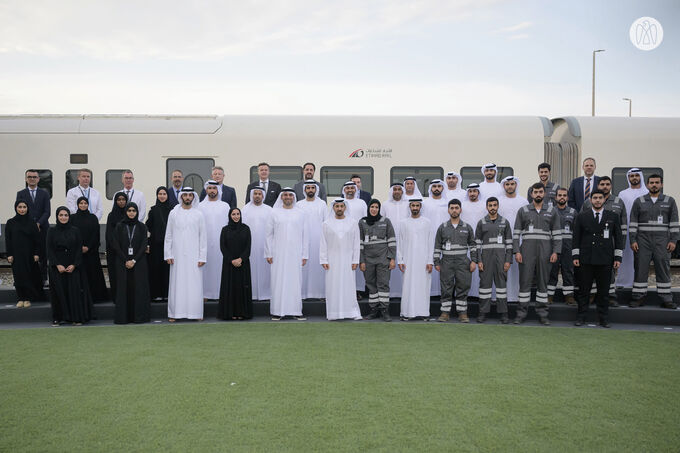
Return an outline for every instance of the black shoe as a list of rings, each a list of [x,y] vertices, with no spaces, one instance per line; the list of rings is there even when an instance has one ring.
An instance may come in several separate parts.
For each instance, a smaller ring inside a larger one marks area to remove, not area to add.
[[[661,305],[662,308],[673,309],[677,309],[677,304],[671,301],[672,302],[663,302]]]
[[[385,310],[382,310],[382,318],[384,322],[391,322],[392,320],[392,319],[387,309],[383,309]]]
[[[476,320],[478,324],[479,323],[484,323],[486,319],[486,316],[484,315],[479,315]]]
[[[500,322],[503,324],[509,324],[510,322],[510,320],[507,314],[508,313],[503,313],[501,317],[501,318]]]
[[[367,320],[375,319],[379,317],[379,313],[377,309],[373,310],[368,314],[363,318]]]
[[[634,299],[630,301],[629,306],[630,308],[634,308],[639,307],[643,305],[643,300],[641,299]]]
[[[518,317],[516,317],[513,322],[513,323],[518,325],[523,323],[524,322],[524,318]]]
[[[601,320],[599,324],[601,327],[605,328],[609,328],[611,327],[607,320]]]
[[[618,307],[620,306],[616,298],[610,298],[609,302],[609,306],[612,307]]]
[[[585,320],[578,318],[574,323],[575,326],[583,326],[585,324]]]
[[[540,317],[540,322],[542,325],[549,326],[550,324],[550,322],[547,317]]]

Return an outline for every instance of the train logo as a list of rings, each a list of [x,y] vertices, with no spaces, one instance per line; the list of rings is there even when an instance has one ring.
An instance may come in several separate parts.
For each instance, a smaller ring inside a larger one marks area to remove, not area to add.
[[[364,150],[362,149],[358,149],[350,153],[349,157],[352,158],[360,158],[364,156]]]
[[[648,51],[657,48],[661,43],[663,39],[663,29],[660,23],[655,19],[651,17],[642,17],[634,21],[629,30],[630,40],[635,47],[641,50]]]

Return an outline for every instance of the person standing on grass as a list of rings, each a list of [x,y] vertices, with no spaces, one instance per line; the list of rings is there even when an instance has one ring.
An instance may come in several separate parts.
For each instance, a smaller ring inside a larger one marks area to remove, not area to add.
[[[349,215],[346,215],[347,205],[345,199],[339,198],[332,202],[333,215],[323,222],[320,240],[319,257],[321,265],[325,271],[326,311],[328,320],[349,319],[362,320],[360,309],[354,292],[355,281],[354,273],[359,265],[360,251],[359,228]]]
[[[117,284],[115,306],[115,316],[114,320],[115,324],[138,323],[150,322],[150,296],[147,257],[146,252],[148,240],[148,232],[146,227],[138,218],[139,214],[137,204],[131,201],[126,207],[126,217],[117,225],[113,235],[113,249],[116,256],[116,266]]]
[[[218,199],[218,185],[216,181],[212,180],[208,180],[205,184],[204,189],[207,195],[199,204],[198,208],[203,215],[206,227],[207,247],[207,262],[203,270],[203,293],[204,301],[218,299],[220,292],[220,280],[222,272],[222,257],[220,251],[220,237],[223,227],[227,225],[229,220],[230,205]]]
[[[409,205],[411,216],[401,221],[399,228],[399,232],[397,252],[397,262],[400,270],[403,274],[403,286],[400,312],[401,320],[406,321],[420,318],[424,320],[429,320],[430,312],[430,299],[431,277],[433,266],[433,257],[434,239],[430,221],[421,215],[422,199],[418,198],[410,198]]]
[[[5,229],[5,239],[7,259],[12,268],[12,273],[18,300],[16,306],[21,309],[30,307],[32,301],[40,300],[43,296],[42,281],[39,264],[39,251],[41,247],[41,237],[38,228],[31,215],[28,203],[20,199],[14,206],[16,215],[7,221]]]
[[[203,267],[207,260],[207,238],[205,222],[203,215],[199,209],[193,206],[193,201],[198,197],[191,187],[184,187],[180,193],[181,203],[170,212],[165,238],[164,249],[165,258],[170,266],[170,272],[168,302],[168,316],[169,322],[174,322],[178,318],[194,319],[199,321],[203,320]]]
[[[95,215],[89,212],[88,201],[86,197],[80,197],[77,201],[78,209],[75,214],[71,215],[70,223],[78,229],[83,242],[82,247],[82,257],[83,263],[82,270],[88,281],[88,285],[94,302],[100,302],[108,300],[108,294],[102,268],[99,254],[100,236],[100,230],[99,223]]]
[[[106,247],[106,255],[107,269],[109,281],[110,295],[115,302],[116,296],[115,292],[117,284],[115,269],[115,254],[112,247],[113,241],[113,235],[117,224],[126,217],[125,210],[128,200],[127,195],[123,192],[117,192],[114,196],[114,205],[110,213],[108,214],[105,233]]]
[[[548,285],[548,302],[552,303],[557,286],[559,273],[561,272],[562,278],[562,293],[566,304],[572,306],[577,305],[574,296],[574,291],[575,279],[574,274],[573,259],[571,255],[572,245],[572,238],[574,223],[577,213],[575,209],[568,206],[568,189],[559,187],[556,191],[555,201],[554,205],[559,216],[562,235],[562,249],[559,260],[552,265]]]
[[[578,315],[575,325],[580,326],[585,323],[587,314],[591,287],[594,281],[596,285],[596,302],[599,324],[606,328],[610,327],[608,320],[608,295],[609,285],[613,269],[618,269],[622,260],[624,241],[620,221],[620,215],[604,209],[605,195],[599,188],[592,192],[589,201],[592,208],[582,211],[576,218],[574,227],[572,257],[574,266],[579,269]]]
[[[272,212],[272,208],[264,203],[264,188],[260,187],[251,188],[250,198],[250,202],[245,205],[242,211],[242,222],[249,226],[251,237],[251,253],[249,259],[250,264],[252,296],[253,300],[269,300],[271,297],[271,281],[270,266],[265,259],[264,252],[266,236],[266,228]]]
[[[225,320],[240,320],[252,318],[252,303],[251,272],[249,259],[251,252],[251,235],[250,228],[243,223],[241,212],[238,208],[232,208],[229,212],[229,223],[221,229],[220,240],[220,248],[223,258],[219,300],[217,318]]]
[[[164,242],[168,219],[170,213],[174,205],[171,202],[168,195],[174,189],[168,189],[163,186],[157,188],[155,205],[150,208],[146,222],[146,226],[149,232],[148,249],[150,296],[153,300],[158,300],[167,299],[169,282],[169,266],[164,257]]]
[[[299,320],[305,320],[302,313],[302,298],[301,294],[302,268],[307,262],[309,255],[309,244],[306,231],[303,211],[296,206],[296,197],[293,188],[287,187],[282,189],[272,211],[267,225],[264,255],[271,266],[271,291],[270,312],[273,320],[277,321],[286,316],[292,316]]]
[[[319,246],[323,223],[328,217],[328,208],[325,202],[317,198],[318,186],[314,180],[308,180],[304,186],[304,192],[305,198],[297,202],[295,205],[303,211],[309,243],[309,262],[302,270],[302,299],[320,299],[325,297],[325,277],[324,272],[319,260]]]
[[[71,322],[75,325],[81,325],[92,318],[92,301],[86,277],[81,271],[82,259],[82,241],[79,230],[69,223],[70,215],[69,209],[64,206],[59,206],[56,211],[57,224],[48,231],[47,241],[48,271],[50,285],[49,289],[52,311],[53,327],[65,322]]]

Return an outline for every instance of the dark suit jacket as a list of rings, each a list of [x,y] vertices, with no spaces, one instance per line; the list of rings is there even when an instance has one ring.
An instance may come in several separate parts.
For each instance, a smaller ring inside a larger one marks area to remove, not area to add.
[[[364,202],[365,200],[366,205],[368,206],[372,197],[371,193],[361,190],[360,189],[359,198],[362,199]]]
[[[602,220],[597,224],[591,208],[577,215],[574,224],[572,247],[572,259],[579,259],[581,263],[592,265],[612,265],[615,260],[621,262],[625,239],[622,233],[619,216],[612,211],[602,210]],[[605,228],[609,230],[609,238],[604,237]]]
[[[584,202],[584,176],[576,178],[572,181],[568,190],[568,206],[575,208],[579,213],[581,209]],[[596,189],[600,178],[594,174],[591,184],[591,192]]]
[[[231,187],[223,184],[222,187],[222,196],[221,200],[229,204],[230,208],[237,207],[237,199],[235,190]],[[200,195],[200,202],[204,199],[206,195],[205,189],[203,189]]]
[[[16,201],[21,200],[27,203],[31,217],[33,218],[35,222],[40,224],[41,233],[46,234],[49,224],[48,220],[50,216],[51,204],[49,194],[45,189],[37,188],[34,202],[31,196],[28,188],[26,188],[17,192]]]
[[[168,194],[168,200],[171,206],[173,207],[178,204],[179,204],[179,200],[178,200],[176,195],[175,194],[175,187],[171,186],[167,188]]]
[[[281,187],[280,184],[270,180],[268,185],[267,194],[265,194],[264,204],[268,205],[273,207],[281,191]],[[260,185],[259,179],[258,181],[251,183],[247,186],[246,199],[245,203],[247,204],[250,200],[250,191],[255,187]]]

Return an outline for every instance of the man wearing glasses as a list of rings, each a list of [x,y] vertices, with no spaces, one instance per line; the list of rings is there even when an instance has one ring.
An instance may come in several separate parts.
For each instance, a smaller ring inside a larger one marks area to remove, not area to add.
[[[40,265],[43,282],[47,280],[46,254],[45,250],[47,233],[49,226],[48,220],[50,216],[51,205],[50,204],[50,196],[47,190],[37,187],[40,180],[38,170],[30,169],[25,172],[26,188],[17,192],[16,201],[25,201],[29,209],[29,214],[37,224],[41,238],[39,251],[40,261]]]

